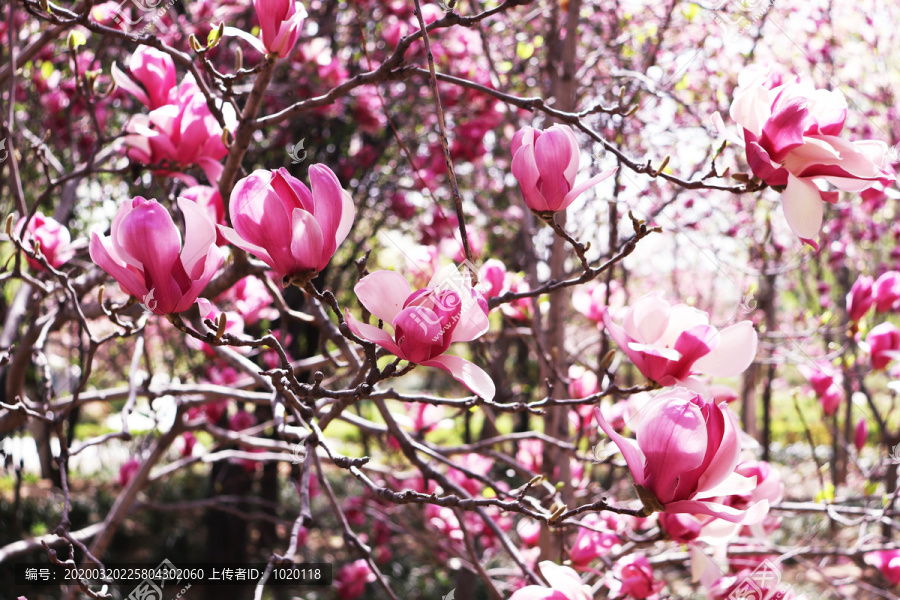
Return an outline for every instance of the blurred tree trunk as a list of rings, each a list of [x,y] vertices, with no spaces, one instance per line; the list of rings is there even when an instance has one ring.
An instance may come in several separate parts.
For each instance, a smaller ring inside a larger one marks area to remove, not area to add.
[[[557,44],[551,44],[547,64],[555,108],[565,111],[572,111],[576,106],[576,46],[581,0],[569,0],[566,10],[564,27],[559,24],[560,4],[555,5],[551,19],[551,30],[554,34],[546,39],[558,40]],[[566,377],[568,360],[565,348],[565,333],[566,317],[570,309],[569,292],[564,289],[549,293],[549,307],[542,346],[548,354],[553,368],[546,369],[541,381],[548,380],[552,383],[552,397],[558,399],[567,398],[567,387],[562,379]],[[563,503],[571,507],[575,505],[574,492],[571,483],[571,470],[568,458],[555,446],[545,445],[542,460],[544,474],[552,483],[562,483],[561,494]],[[545,417],[545,434],[560,440],[567,441],[569,437],[568,406],[548,407]],[[566,258],[571,254],[567,244],[561,237],[554,235],[550,255],[550,279],[564,279]],[[561,560],[561,540],[558,535],[552,535],[547,527],[542,527],[540,540],[541,546],[541,558],[557,561]],[[566,212],[562,211],[554,216],[561,227],[566,226]],[[535,301],[535,311],[540,310]],[[560,36],[564,28],[565,38]]]

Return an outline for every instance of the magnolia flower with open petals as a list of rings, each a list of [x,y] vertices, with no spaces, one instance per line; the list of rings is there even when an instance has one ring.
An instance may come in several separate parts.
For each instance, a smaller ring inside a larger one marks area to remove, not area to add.
[[[272,268],[286,286],[293,282],[302,286],[326,266],[340,244],[349,234],[355,215],[355,208],[348,192],[342,189],[336,176],[326,165],[316,164],[309,167],[310,188],[281,168],[276,171],[258,170],[237,182],[232,193],[229,208],[233,229],[221,226],[219,230],[228,241],[254,255]]]
[[[528,126],[522,128],[514,136],[512,142],[512,172],[519,183],[526,205],[536,213],[563,211],[582,193],[616,172],[616,167],[607,170],[577,185],[575,183],[580,160],[578,141],[569,125],[554,125],[546,130],[538,130]]]
[[[607,330],[620,347],[647,378],[663,386],[679,384],[696,387],[698,383],[688,379],[693,372],[718,377],[730,377],[740,374],[752,363],[756,353],[758,338],[751,321],[742,321],[720,330],[709,325],[709,317],[707,313],[683,304],[671,305],[659,295],[649,294],[640,298],[625,312],[621,325],[613,322],[608,308],[604,309],[603,319]]]
[[[358,336],[375,343],[404,360],[417,364],[439,368],[447,372],[477,395],[489,400],[494,398],[495,386],[488,374],[472,363],[459,357],[444,354],[452,343],[472,341],[485,333],[489,327],[487,302],[481,292],[473,290],[468,277],[456,278],[457,270],[451,265],[436,273],[426,288],[413,292],[407,280],[401,275],[393,271],[382,270],[369,274],[358,282],[354,289],[360,301],[371,314],[393,329],[393,334],[375,326],[358,321],[347,309],[345,313],[348,326]]]
[[[743,511],[714,501],[716,497],[750,493],[756,486],[756,478],[743,476],[736,472],[740,454],[740,431],[737,419],[724,402],[718,404],[687,389],[679,387],[658,395],[643,408],[639,423],[631,425],[636,434],[636,444],[617,433],[606,420],[598,407],[593,412],[601,428],[620,449],[633,476],[636,488],[648,514],[655,512],[699,514],[709,515],[734,523],[740,522],[747,524],[760,521],[768,511],[768,502],[762,499]]]
[[[577,572],[572,568],[558,565],[550,561],[542,561],[539,565],[541,574],[550,586],[529,585],[519,589],[510,596],[509,600],[592,600],[593,596],[590,586],[583,584]]]
[[[818,233],[822,224],[825,202],[834,203],[838,198],[838,191],[822,191],[816,182],[824,181],[843,191],[860,192],[880,180],[888,183],[892,178],[880,167],[888,147],[883,142],[869,140],[852,142],[839,137],[847,114],[847,103],[839,89],[829,90],[819,89],[798,79],[775,87],[764,78],[741,82],[730,109],[730,117],[743,128],[743,139],[726,131],[720,115],[714,115],[715,124],[729,140],[746,147],[747,160],[754,174],[769,185],[783,190],[782,207],[789,226],[801,239],[813,239]]]
[[[128,157],[138,163],[151,165],[164,164],[172,168],[179,169],[194,165],[201,166],[211,183],[217,181],[222,169],[219,161],[229,153],[222,140],[222,128],[210,110],[205,97],[189,74],[178,88],[170,93],[170,101],[144,114],[136,114],[127,122],[125,141]],[[160,173],[168,172],[164,168]]]
[[[160,315],[185,311],[193,304],[221,265],[224,258],[215,243],[216,235],[215,225],[204,209],[194,202],[180,198],[178,204],[185,219],[186,233],[184,241],[169,212],[155,200],[136,197],[122,204],[112,222],[110,238],[103,236],[96,230],[92,232],[89,251],[92,260],[118,281],[123,290],[139,298],[148,310]]]

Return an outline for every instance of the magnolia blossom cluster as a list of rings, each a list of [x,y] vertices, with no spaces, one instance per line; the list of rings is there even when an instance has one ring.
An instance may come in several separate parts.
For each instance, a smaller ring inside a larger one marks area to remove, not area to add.
[[[827,183],[841,191],[860,192],[878,182],[889,183],[894,179],[881,168],[888,147],[881,141],[848,141],[840,136],[847,114],[847,101],[839,90],[816,89],[812,84],[799,78],[783,83],[779,77],[749,79],[744,77],[731,105],[730,116],[742,129],[742,137],[727,131],[720,115],[714,115],[714,120],[722,133],[731,141],[746,148],[746,157],[753,174],[771,187],[782,190],[782,208],[789,227],[802,239],[811,240],[817,236],[822,225],[825,203],[835,204],[839,192],[822,189]]]
[[[131,57],[128,74],[114,65],[112,75],[119,87],[128,92],[149,109],[149,114],[133,115],[126,125],[125,143],[129,158],[141,164],[157,166],[161,175],[173,170],[180,171],[194,165],[201,167],[211,183],[217,182],[222,169],[219,161],[229,153],[222,140],[223,126],[209,108],[206,97],[190,73],[176,86],[177,76],[171,56],[154,48],[140,46]]]

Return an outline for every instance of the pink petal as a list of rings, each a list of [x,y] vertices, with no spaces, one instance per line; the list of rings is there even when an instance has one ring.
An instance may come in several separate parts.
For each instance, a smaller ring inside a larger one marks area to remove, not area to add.
[[[787,186],[782,196],[782,206],[785,217],[789,225],[795,234],[802,238],[812,239],[817,236],[821,228],[824,212],[824,204],[821,198],[819,189],[813,184],[807,180],[802,180],[789,174]]]
[[[148,95],[142,86],[128,75],[119,69],[115,61],[111,68],[111,74],[118,87],[133,95],[137,100],[146,106],[150,107],[150,101]]]
[[[402,309],[395,318],[392,324],[394,328],[397,342],[410,362],[421,363],[430,359],[434,355],[445,349],[442,321],[435,311],[425,306],[413,305]]]
[[[248,252],[261,260],[274,270],[277,271],[277,269],[274,262],[265,249],[254,244],[250,243],[245,240],[233,229],[219,224],[218,229],[219,233],[231,244]]]
[[[349,191],[342,189],[342,199],[341,220],[335,233],[335,242],[338,247],[346,239],[352,227],[356,214],[356,209]]]
[[[596,185],[609,177],[615,173],[618,167],[614,167],[604,171],[597,175],[579,184],[575,185],[572,189],[566,196],[563,202],[561,209],[568,207],[573,201],[585,191]]]
[[[768,501],[763,500],[755,504],[744,511],[738,510],[728,506],[716,503],[693,500],[687,500],[669,503],[665,505],[665,512],[672,513],[703,514],[715,517],[733,523],[753,523],[764,517],[768,510]]]
[[[474,393],[486,400],[493,400],[496,390],[494,383],[486,372],[474,364],[462,358],[450,355],[441,355],[419,364],[438,368],[447,372]]]
[[[93,261],[117,281],[124,291],[139,298],[143,298],[147,294],[148,290],[141,278],[114,257],[114,252],[109,239],[101,235],[96,231],[92,231],[89,253]]]
[[[224,256],[218,246],[212,245],[209,249],[204,261],[197,264],[197,268],[202,265],[202,270],[194,276],[192,276],[193,280],[189,289],[185,291],[181,299],[173,312],[182,312],[189,309],[206,287],[220,267],[224,261]]]
[[[215,245],[216,237],[216,226],[206,211],[197,203],[184,198],[178,198],[178,204],[184,216],[185,222],[185,238],[184,247],[181,252],[181,261],[187,274],[195,279],[201,274],[204,267],[200,267],[200,272],[194,273],[194,267],[203,263],[211,247]]]
[[[733,377],[745,371],[752,363],[756,356],[758,341],[758,336],[751,321],[741,321],[718,332],[719,343],[717,348],[712,352],[696,361],[693,366],[694,371],[716,377]]]
[[[594,407],[594,413],[595,419],[600,427],[612,440],[618,447],[626,461],[627,466],[631,472],[635,482],[639,485],[643,485],[645,481],[644,463],[645,459],[641,451],[632,441],[628,440],[615,431],[609,423],[605,419],[599,407]]]
[[[301,208],[295,208],[292,215],[292,223],[293,229],[290,247],[290,252],[294,259],[294,268],[298,270],[305,269],[323,270],[331,257],[323,254],[324,239],[323,234],[314,216]]]
[[[463,307],[460,313],[459,320],[455,328],[452,333],[452,342],[465,342],[473,340],[479,337],[488,331],[490,325],[487,312],[483,306],[479,303],[477,298],[473,295],[468,301],[463,300]],[[464,295],[469,290],[461,290]]]
[[[412,292],[408,281],[396,271],[380,270],[363,277],[354,287],[354,291],[361,302],[372,315],[388,324],[392,324]]]
[[[315,217],[319,224],[324,238],[324,245],[323,252],[329,257],[333,255],[337,247],[336,234],[342,221],[342,210],[344,206],[344,192],[335,174],[326,165],[316,164],[310,167],[309,172],[310,183],[312,190],[312,195],[315,200]]]
[[[669,322],[670,306],[666,300],[655,294],[648,294],[638,299],[635,303],[631,312],[624,325],[627,332],[637,341],[653,345],[660,338],[667,328]]]
[[[511,169],[518,182],[527,206],[531,209],[541,211],[550,210],[544,198],[537,188],[537,184],[540,179],[540,175],[535,158],[533,144],[524,145],[514,154]]]
[[[765,124],[760,139],[760,144],[769,150],[769,154],[773,161],[781,162],[790,151],[804,143],[803,135],[809,116],[806,98],[793,98],[784,105],[779,107],[778,112],[772,115]]]
[[[375,326],[364,323],[358,320],[345,308],[345,319],[351,331],[359,337],[377,344],[397,356],[405,360],[406,358],[404,354],[394,341],[390,334]]]

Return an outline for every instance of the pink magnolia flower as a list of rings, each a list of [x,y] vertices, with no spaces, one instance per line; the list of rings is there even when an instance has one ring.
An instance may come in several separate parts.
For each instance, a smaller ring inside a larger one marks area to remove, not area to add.
[[[142,45],[133,53],[129,62],[129,69],[130,75],[124,72],[114,63],[111,70],[112,76],[118,86],[131,94],[139,101],[152,110],[159,108],[169,103],[170,92],[176,87],[177,76],[173,59],[169,54],[148,46]]]
[[[672,513],[705,514],[735,523],[761,520],[769,505],[764,499],[745,512],[711,500],[718,496],[746,493],[753,489],[756,481],[736,473],[740,452],[740,432],[736,417],[723,402],[718,404],[684,388],[676,388],[656,396],[642,409],[640,423],[630,425],[636,434],[637,442],[628,441],[612,428],[598,408],[593,411],[600,427],[620,449],[633,476],[636,487],[648,514],[657,511]]]
[[[459,273],[451,265],[437,273],[426,288],[413,292],[407,280],[395,271],[377,271],[363,278],[354,289],[360,301],[371,314],[393,328],[393,335],[378,327],[361,322],[344,309],[348,327],[358,336],[375,343],[404,360],[421,365],[443,369],[476,394],[486,399],[494,399],[495,387],[489,375],[466,359],[444,354],[452,343],[472,341],[485,333],[489,327],[487,303],[481,293],[473,289],[467,276],[461,282],[452,280],[452,274]]]
[[[580,577],[576,571],[569,567],[561,566],[549,561],[542,561],[539,565],[541,574],[550,586],[529,585],[521,588],[512,594],[508,600],[591,600],[593,596],[590,586],[583,584]]]
[[[859,453],[861,452],[865,445],[868,437],[868,426],[865,417],[861,417],[857,422],[854,433],[854,445]]]
[[[25,247],[34,250],[34,242],[38,242],[41,253],[53,268],[58,268],[74,256],[75,251],[71,243],[71,237],[67,228],[51,217],[46,216],[38,210],[28,222],[26,228],[25,223],[26,217],[21,218],[15,228]],[[34,270],[43,270],[44,268],[39,262],[28,257],[27,262]]]
[[[671,305],[657,294],[648,294],[638,299],[624,314],[621,326],[613,323],[608,307],[604,309],[604,324],[613,338],[644,376],[660,385],[668,386],[687,381],[691,373],[700,373],[716,377],[730,377],[740,374],[752,363],[756,353],[758,338],[751,321],[741,321],[720,331],[709,325],[709,317],[707,313],[683,304]]]
[[[866,341],[871,359],[872,367],[877,370],[884,370],[895,357],[894,355],[900,348],[900,330],[896,326],[889,322],[884,322],[871,329],[866,337]]]
[[[747,160],[754,174],[771,186],[784,189],[782,196],[782,207],[789,226],[802,239],[812,239],[819,233],[824,213],[824,202],[836,203],[839,193],[822,191],[815,181],[824,181],[843,191],[860,192],[880,180],[889,180],[887,173],[880,168],[887,148],[883,141],[865,141],[850,142],[839,137],[846,117],[847,103],[840,90],[815,89],[810,82],[801,82],[800,77],[783,85],[772,85],[764,79],[757,79],[738,87],[729,114],[743,128],[743,140],[733,135],[728,136],[732,141],[746,146]],[[720,115],[715,117],[719,130],[724,130]]]
[[[834,414],[844,397],[842,386],[843,377],[841,373],[833,368],[830,363],[823,361],[817,361],[812,368],[806,365],[799,365],[798,369],[807,379],[810,383],[814,393],[818,398],[825,414],[830,415]]]
[[[226,323],[225,328],[223,333],[240,337],[244,332],[244,320],[240,315],[234,312],[223,312],[209,301],[203,298],[198,298],[197,303],[201,319],[207,319],[217,324],[221,315],[225,315]],[[204,342],[188,336],[185,341],[186,345],[191,348],[196,350],[200,350],[207,356],[211,358],[215,357],[216,353],[212,346]],[[249,347],[236,347],[235,351],[242,354],[249,354],[251,350]]]
[[[279,313],[272,305],[273,300],[265,285],[258,277],[248,276],[243,278],[216,299],[232,303],[236,312],[241,316],[246,324],[251,325],[263,319],[271,321],[279,317]]]
[[[655,581],[653,571],[646,557],[642,554],[632,554],[619,559],[613,566],[613,570],[606,582],[612,593],[611,598],[628,597],[638,599],[646,599],[658,593],[666,584],[662,581]]]
[[[900,272],[894,271],[888,271],[881,275],[875,282],[873,286],[873,294],[875,302],[875,309],[879,312],[887,312],[896,310],[900,301]]]
[[[596,373],[593,372],[577,365],[571,365],[568,371],[568,375],[571,381],[568,387],[568,390],[571,397],[577,399],[585,398],[598,392],[599,386],[599,382]]]
[[[537,130],[528,126],[522,128],[514,135],[511,148],[513,157],[511,169],[520,186],[526,205],[534,212],[554,212],[564,210],[582,193],[613,174],[617,168],[609,169],[575,186],[580,159],[580,152],[576,137],[568,125],[554,125],[546,130]]]
[[[171,92],[169,102],[152,110],[147,114],[134,115],[127,123],[125,141],[129,158],[141,164],[166,164],[176,168],[183,168],[193,165],[202,167],[211,183],[217,180],[222,168],[219,162],[228,152],[222,141],[222,128],[208,107],[206,99],[189,74],[176,91]]]
[[[311,189],[289,174],[285,168],[274,171],[258,170],[237,182],[232,193],[229,208],[233,228],[219,227],[220,231],[228,241],[252,254],[267,264],[281,278],[284,287],[295,281],[302,285],[327,265],[339,245],[347,237],[355,216],[355,208],[348,192],[342,189],[336,175],[326,165],[316,164],[309,168]]]
[[[364,594],[366,584],[376,581],[376,577],[368,563],[365,559],[360,559],[342,567],[338,572],[335,578],[335,586],[337,589],[338,597],[342,600],[353,600],[360,597]]]
[[[138,458],[132,457],[127,460],[120,468],[118,473],[117,482],[120,487],[126,487],[131,481],[140,469],[142,463]]]
[[[606,304],[607,287],[604,283],[599,283],[589,290],[580,287],[575,290],[572,296],[573,307],[587,318],[595,323],[599,324],[603,322],[603,317]],[[614,296],[620,302],[624,289],[615,281],[610,281],[611,299],[612,302]]]
[[[299,11],[297,4],[294,0],[254,0],[253,4],[260,23],[260,38],[268,53],[284,58],[291,52],[299,36],[306,13],[302,6]]]
[[[185,311],[193,304],[223,262],[223,256],[215,244],[216,236],[215,225],[203,209],[193,202],[179,198],[178,203],[185,220],[186,232],[184,243],[171,215],[155,200],[147,200],[139,196],[122,204],[112,222],[110,238],[105,237],[95,230],[91,233],[90,254],[92,260],[118,281],[124,291],[139,298],[149,310],[160,315]]]
[[[864,557],[864,561],[868,564],[877,568],[890,583],[895,586],[900,584],[900,550],[884,550],[867,553]]]
[[[846,298],[846,304],[849,320],[855,322],[861,320],[876,301],[873,295],[873,277],[863,275],[856,280]]]
[[[501,312],[514,321],[528,321],[533,317],[534,305],[533,298],[525,297],[501,305]],[[520,273],[507,272],[506,286],[503,292],[524,293],[530,291],[530,287],[524,278]]]
[[[739,464],[735,471],[738,475],[756,480],[755,487],[747,493],[731,495],[725,498],[723,503],[739,510],[748,509],[757,503],[764,501],[771,505],[779,503],[783,498],[785,487],[779,471],[764,461],[749,460]],[[781,523],[781,518],[768,513],[762,521],[745,525],[743,535],[756,537],[761,539],[765,538],[777,529]]]
[[[677,514],[661,513],[658,516],[660,526],[669,536],[674,542],[685,544],[695,540],[700,537],[704,522],[708,518],[687,514]]]
[[[478,286],[484,293],[487,298],[493,298],[501,295],[505,287],[505,281],[507,272],[504,264],[500,261],[496,259],[488,259],[482,266],[479,272],[479,282]]]
[[[569,554],[572,563],[578,566],[583,566],[587,565],[599,557],[607,555],[615,546],[621,543],[619,536],[608,528],[606,519],[596,513],[591,513],[581,520],[587,527],[579,528],[578,533]]]

